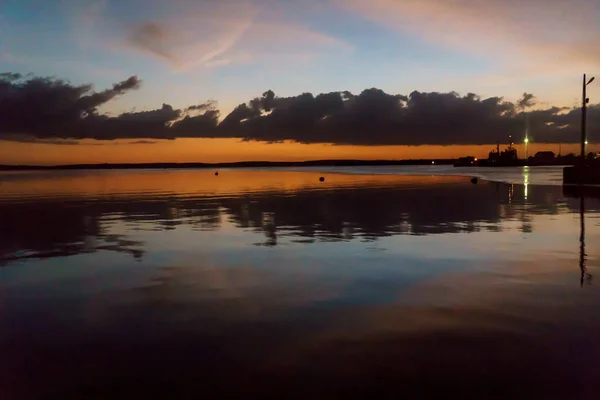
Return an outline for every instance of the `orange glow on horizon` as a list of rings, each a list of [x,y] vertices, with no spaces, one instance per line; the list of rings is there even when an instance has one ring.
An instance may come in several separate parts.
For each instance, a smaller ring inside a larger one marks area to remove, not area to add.
[[[464,182],[467,178],[455,176],[416,176],[394,175],[350,175],[334,173],[328,173],[325,182],[319,182],[320,172],[268,171],[258,171],[234,169],[223,169],[217,177],[212,170],[176,170],[161,170],[129,171],[125,173],[116,173],[108,170],[87,172],[82,171],[72,175],[69,170],[64,173],[42,172],[42,176],[37,176],[30,179],[16,179],[3,182],[3,198],[11,197],[23,199],[34,197],[89,197],[96,198],[100,196],[127,197],[135,193],[139,201],[146,196],[151,197],[163,196],[167,193],[175,193],[179,196],[190,194],[206,196],[238,195],[243,193],[274,192],[291,192],[301,190],[310,190],[370,186],[404,185],[414,187],[445,183]],[[26,171],[16,173],[26,175],[39,173]],[[162,189],[157,193],[157,187]]]
[[[487,158],[489,151],[495,151],[495,145],[455,145],[449,146],[433,145],[411,146],[358,146],[318,144],[302,144],[290,142],[274,144],[258,142],[242,142],[237,139],[178,139],[171,141],[159,141],[154,144],[130,144],[126,141],[103,142],[93,141],[84,141],[78,145],[61,145],[0,141],[0,164],[44,165],[117,163],[190,162],[202,162],[209,163],[247,161],[300,161],[324,159],[361,159],[365,160],[384,159],[394,160],[403,159],[438,159],[468,156]],[[558,153],[559,144],[539,144],[530,142],[528,146],[529,155],[534,155],[536,151],[549,150]],[[562,154],[579,153],[579,144],[562,144]],[[517,146],[520,158],[525,156],[525,145]],[[588,147],[588,151],[597,151],[593,144]]]

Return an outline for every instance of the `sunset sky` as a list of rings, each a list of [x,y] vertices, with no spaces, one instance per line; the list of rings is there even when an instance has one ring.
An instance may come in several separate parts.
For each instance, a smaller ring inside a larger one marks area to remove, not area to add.
[[[91,83],[98,92],[135,75],[142,81],[139,87],[102,104],[98,111],[115,117],[123,113],[161,109],[164,102],[179,110],[215,99],[223,119],[240,103],[244,103],[270,89],[279,97],[295,96],[305,92],[316,94],[348,90],[356,95],[369,88],[379,88],[388,93],[408,95],[413,91],[475,93],[483,98],[500,97],[515,104],[525,92],[536,95],[535,109],[578,106],[581,101],[581,73],[600,75],[600,3],[596,0],[351,0],[86,0],[1,0],[0,5],[0,71],[68,79],[74,86]],[[0,139],[0,164],[57,164],[91,162],[168,162],[177,161],[296,160],[334,158],[425,158],[486,155],[492,146],[374,146],[249,142],[241,142],[240,138],[180,138],[173,140],[102,140],[34,139],[21,137]],[[588,87],[592,105],[600,101],[599,81]],[[530,152],[541,149],[559,150],[555,144],[530,145]],[[576,150],[576,146],[563,145],[563,153]]]

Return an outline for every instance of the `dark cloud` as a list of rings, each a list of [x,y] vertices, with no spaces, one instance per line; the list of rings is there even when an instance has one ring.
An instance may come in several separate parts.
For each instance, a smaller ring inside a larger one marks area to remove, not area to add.
[[[536,98],[533,94],[525,92],[522,96],[517,103],[518,107],[523,110],[532,107],[536,105]]]
[[[175,64],[178,62],[174,55],[169,50],[169,39],[171,36],[167,29],[158,23],[156,22],[147,22],[134,26],[128,38],[129,43],[140,50],[153,54]]]
[[[216,106],[216,102],[212,101],[208,101],[208,102],[202,104],[194,105],[187,107],[186,110],[187,112],[196,111],[204,111],[214,109]]]
[[[99,92],[92,92],[92,85],[74,85],[66,81],[45,77],[33,77],[29,79],[17,74],[3,74],[0,78],[0,134],[3,138],[6,134],[23,134],[30,135],[40,138],[56,138],[79,139],[88,137],[80,131],[86,119],[103,119],[107,117],[97,115],[97,108],[118,96],[139,87],[140,82],[135,75],[126,80],[116,84],[110,89]]]
[[[85,115],[89,115],[96,112],[97,107],[130,90],[138,89],[140,85],[140,82],[136,76],[132,76],[126,80],[113,85],[113,89],[108,89],[101,92],[93,93],[80,97],[76,103],[76,106],[80,109],[84,111]],[[86,86],[88,92],[91,88],[91,86]]]
[[[289,140],[304,143],[325,143],[358,145],[487,144],[506,141],[510,133],[516,141],[523,138],[527,119],[530,137],[537,142],[577,142],[579,137],[580,109],[552,107],[542,110],[528,111],[536,104],[535,96],[526,92],[515,104],[500,97],[483,98],[475,94],[413,92],[408,95],[390,94],[376,88],[368,89],[357,95],[346,91],[317,94],[305,93],[291,97],[279,97],[271,90],[238,106],[220,121],[220,113],[214,100],[177,110],[167,103],[157,110],[124,113],[113,117],[97,112],[98,108],[116,97],[138,88],[141,82],[134,76],[104,91],[94,92],[91,85],[74,85],[66,81],[6,73],[0,75],[0,138],[12,134],[25,134],[41,139],[94,139],[101,140],[124,139],[173,139],[185,137],[214,138],[234,138],[272,143]],[[589,109],[588,134],[591,140],[600,139],[600,105],[591,105]]]
[[[486,144],[506,141],[509,134],[516,140],[524,138],[526,121],[525,109],[535,105],[535,97],[527,92],[517,103],[506,102],[502,97],[482,98],[472,93],[462,96],[455,92],[445,93],[426,93],[415,91],[408,96],[392,94],[373,88],[356,95],[349,92],[326,93],[315,96],[309,93],[287,98],[274,97],[271,101],[272,109],[267,113],[263,98],[257,98],[239,106],[225,118],[219,127],[221,136],[269,142],[277,142],[289,140],[305,143],[326,143],[359,145]],[[539,142],[577,142],[579,137],[580,109],[551,108],[528,112],[530,137]],[[600,105],[590,107],[588,134],[590,138],[600,138]]]
[[[260,110],[246,104],[240,104],[221,122],[220,126],[223,128],[231,128],[235,129],[239,124],[249,119],[254,118],[260,116]]]
[[[0,81],[5,81],[10,82],[18,80],[23,78],[23,75],[18,73],[4,72],[6,73],[0,73]]]
[[[129,144],[135,144],[133,145],[142,144],[144,145],[149,144],[154,144],[158,143],[157,141],[149,140],[136,140],[138,141],[133,141],[126,143]]]
[[[171,121],[180,117],[181,111],[173,109],[173,107],[167,104],[163,104],[161,109],[156,110],[136,112],[124,113],[114,119],[122,121],[145,122],[158,122],[163,125]]]
[[[39,143],[43,144],[64,145],[78,145],[80,141],[67,139],[38,138],[34,136],[25,134],[4,134],[0,136],[0,140],[16,142],[23,143]]]
[[[187,115],[182,119],[172,124],[169,128],[169,132],[173,134],[174,137],[217,137],[217,128],[220,114],[218,110],[209,108],[203,113],[193,116]]]

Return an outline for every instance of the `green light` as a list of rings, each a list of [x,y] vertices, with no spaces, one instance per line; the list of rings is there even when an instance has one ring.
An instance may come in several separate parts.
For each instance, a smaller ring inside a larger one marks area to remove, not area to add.
[[[530,140],[526,137],[524,141],[526,145],[529,141]]]
[[[586,145],[588,145],[588,141],[586,139],[585,144]]]

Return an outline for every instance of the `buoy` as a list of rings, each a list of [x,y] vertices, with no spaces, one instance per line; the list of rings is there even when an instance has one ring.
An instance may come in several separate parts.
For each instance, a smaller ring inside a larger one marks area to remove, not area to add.
[[[478,183],[478,179],[479,178],[475,177],[471,179],[471,183],[473,184],[477,184]]]
[[[320,182],[324,182],[325,180],[325,178],[324,177],[320,177],[319,180]]]
[[[219,174],[219,172],[215,172],[215,176],[218,176]]]

